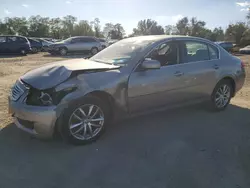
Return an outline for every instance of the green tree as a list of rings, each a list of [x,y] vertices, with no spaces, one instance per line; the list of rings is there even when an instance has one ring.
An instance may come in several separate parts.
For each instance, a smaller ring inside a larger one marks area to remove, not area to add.
[[[103,37],[103,35],[101,31],[100,21],[99,18],[95,18],[94,21],[91,22],[92,27],[93,25],[94,34],[95,36],[99,38],[99,37]]]
[[[62,31],[65,38],[66,37],[70,37],[72,34],[74,30],[74,26],[77,20],[77,18],[73,16],[69,15],[68,15],[64,17],[62,21],[63,27]]]
[[[53,38],[58,38],[56,39],[62,38],[62,20],[59,18],[52,18],[50,21],[50,36]]]
[[[162,26],[158,25],[159,24],[155,21],[150,19],[144,19],[146,20],[142,20],[138,22],[137,28],[135,28],[133,29],[133,33],[135,36],[138,35],[159,35],[164,34],[164,30]]]
[[[42,17],[39,15],[37,16],[31,16],[29,19],[29,28],[28,35],[34,37],[47,37],[49,36],[50,26],[50,21],[48,17]]]
[[[176,26],[176,30],[175,34],[184,35],[188,35],[189,33],[189,19],[186,17],[183,18],[177,22]]]
[[[125,34],[125,31],[123,27],[120,23],[115,24],[115,25],[111,23],[106,23],[104,27],[103,32],[104,36],[112,39],[122,39]]]
[[[73,35],[76,36],[94,36],[95,33],[94,32],[91,26],[87,20],[81,20],[79,23],[74,26],[74,28]]]
[[[241,44],[242,38],[244,35],[244,34],[248,29],[247,25],[243,22],[238,22],[235,24],[230,24],[226,30],[225,35],[225,39],[231,41],[235,42],[237,44]]]

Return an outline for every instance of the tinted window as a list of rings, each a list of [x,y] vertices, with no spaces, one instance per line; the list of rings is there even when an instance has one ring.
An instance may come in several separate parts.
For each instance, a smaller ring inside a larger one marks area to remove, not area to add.
[[[203,43],[190,41],[186,41],[184,47],[184,62],[195,62],[200,61],[209,60],[209,51],[207,45]]]
[[[99,39],[100,42],[107,42],[103,39]]]
[[[18,37],[18,40],[22,42],[28,42],[26,38],[20,37]]]
[[[93,38],[81,38],[81,41],[84,42],[95,42],[97,41]]]
[[[178,45],[177,43],[169,42],[170,43],[166,43],[162,44],[152,51],[150,54],[147,58],[150,58],[159,61],[161,64],[161,66],[165,66],[177,64],[179,60],[179,52]]]
[[[17,37],[13,36],[12,37],[8,37],[8,42],[15,42],[19,39]]]
[[[211,60],[218,59],[219,57],[218,49],[212,46],[208,45],[209,53],[209,55]]]
[[[0,36],[0,43],[2,43],[6,42],[6,37]]]
[[[72,43],[78,43],[82,42],[81,38],[73,38],[72,41]]]
[[[24,38],[22,37],[13,36],[9,36],[11,37],[8,37],[8,42],[19,42],[20,44],[20,42],[24,43],[28,41]]]

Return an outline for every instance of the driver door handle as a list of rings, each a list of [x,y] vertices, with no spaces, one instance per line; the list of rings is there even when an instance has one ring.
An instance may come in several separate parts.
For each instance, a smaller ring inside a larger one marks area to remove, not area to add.
[[[174,75],[178,77],[182,76],[183,74],[184,76],[184,73],[179,71],[176,71]]]

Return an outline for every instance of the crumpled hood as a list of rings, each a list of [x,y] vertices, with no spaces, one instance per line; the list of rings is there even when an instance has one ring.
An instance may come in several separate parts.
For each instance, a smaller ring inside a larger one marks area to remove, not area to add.
[[[32,70],[21,76],[21,80],[35,88],[38,89],[42,90],[51,88],[63,82],[69,78],[74,71],[85,71],[83,70],[90,71],[98,71],[103,70],[103,71],[111,69],[119,68],[119,66],[105,64],[83,59],[74,59],[72,60],[60,61],[43,66],[36,69]]]

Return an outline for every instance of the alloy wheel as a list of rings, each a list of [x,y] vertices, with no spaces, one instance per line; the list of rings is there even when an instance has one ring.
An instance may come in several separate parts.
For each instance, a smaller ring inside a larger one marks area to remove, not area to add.
[[[98,52],[99,51],[95,48],[94,47],[91,51],[93,55],[97,54]]]
[[[225,107],[229,101],[231,96],[231,90],[229,86],[225,84],[223,85],[222,86],[218,88],[217,92],[215,94],[215,103],[216,107],[221,108]]]
[[[92,104],[85,104],[74,111],[70,117],[69,122],[69,126],[70,134],[77,139],[82,140],[88,140],[93,138],[98,135],[99,132],[103,129],[104,121],[104,114],[100,107],[97,106]]]
[[[60,50],[60,54],[63,55],[63,56],[67,54],[67,50],[63,48],[63,49]]]

